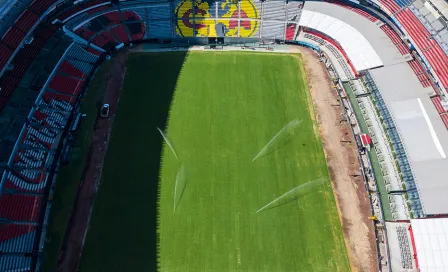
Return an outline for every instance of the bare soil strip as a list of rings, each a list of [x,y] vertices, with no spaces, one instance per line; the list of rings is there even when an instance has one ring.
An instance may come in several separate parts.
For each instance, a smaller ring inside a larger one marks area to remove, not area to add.
[[[70,223],[68,227],[65,239],[66,242],[60,254],[60,258],[57,271],[65,271],[70,272],[77,271],[81,256],[89,224],[95,197],[101,176],[102,168],[108,145],[114,119],[125,75],[128,53],[124,51],[115,56],[109,74],[106,91],[103,103],[108,103],[110,106],[109,118],[101,118],[97,119],[89,152],[85,168],[73,211],[71,217]]]
[[[365,187],[363,177],[355,175],[359,170],[358,154],[349,123],[342,121],[343,108],[339,105],[339,97],[333,89],[332,84],[323,64],[311,50],[297,47],[298,51],[302,53],[306,69],[312,98],[329,171],[341,221],[345,241],[352,271],[378,271],[374,231],[372,224],[368,218],[370,211],[369,197]],[[351,140],[351,144],[344,142]]]

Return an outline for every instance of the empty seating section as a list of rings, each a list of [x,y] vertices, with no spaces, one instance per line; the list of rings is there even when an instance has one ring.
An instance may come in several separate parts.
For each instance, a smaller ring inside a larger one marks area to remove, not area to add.
[[[71,76],[79,78],[85,78],[86,76],[86,74],[82,71],[73,66],[71,63],[66,60],[64,60],[59,67],[58,71],[62,73],[62,74]]]
[[[262,18],[264,19],[281,20],[285,20],[286,18],[286,6],[283,2],[273,1],[265,1],[263,5],[263,11]]]
[[[69,9],[64,10],[62,13],[57,16],[58,19],[62,21],[66,20],[66,19],[75,14],[85,9],[82,6],[78,5],[76,5]]]
[[[406,8],[401,11],[395,15],[398,20],[402,25],[414,41],[419,48],[424,51],[430,48],[431,44],[429,41],[430,34],[410,10]]]
[[[125,25],[121,24],[119,25],[118,25],[109,29],[110,32],[121,42],[129,42],[130,40],[128,36],[128,34],[125,28]]]
[[[21,43],[27,34],[35,25],[39,20],[39,18],[47,9],[49,7],[57,1],[55,0],[34,0],[29,6],[29,7],[22,12],[14,23],[6,32],[3,36],[1,40],[0,51],[0,70],[2,70],[15,51]]]
[[[4,36],[2,42],[6,45],[12,49],[14,49],[18,47],[18,46],[22,41],[25,36],[25,33],[21,31],[13,26],[13,27],[10,28]]]
[[[262,21],[261,35],[263,38],[270,39],[284,39],[285,28],[285,24],[281,22]]]
[[[4,185],[4,191],[8,190],[16,192],[26,192],[39,193],[43,193],[47,180],[47,174],[33,170],[10,170],[5,172],[4,176],[5,180]]]
[[[110,41],[107,39],[101,34],[97,35],[90,41],[98,46],[103,48],[106,50],[108,50],[112,48],[116,45],[115,43]]]
[[[0,256],[0,267],[5,269],[5,271],[30,271],[28,270],[24,270],[24,268],[31,267],[32,261],[32,257],[28,256],[20,255],[2,255],[4,256]]]
[[[107,8],[104,4],[105,1],[101,0],[97,0],[95,1],[90,1],[82,2],[76,5],[71,6],[70,8],[66,8],[61,12],[57,15],[57,18],[62,21],[63,21],[78,13],[82,11],[87,10],[88,13],[92,13],[97,12],[105,8]]]
[[[396,227],[397,235],[399,243],[401,262],[402,268],[407,269],[413,269],[411,250],[408,237],[406,228],[401,226],[398,227]]]
[[[140,22],[130,22],[125,24],[130,33],[131,39],[133,41],[138,41],[144,39],[146,34],[146,28],[144,23]]]
[[[141,20],[141,18],[136,12],[132,11],[122,11],[123,22],[124,21],[137,21]]]
[[[114,25],[119,24],[122,22],[119,12],[110,12],[97,17],[97,21],[98,20],[106,27]]]
[[[31,4],[29,8],[30,9],[34,12],[40,15],[41,15],[45,12],[46,12],[49,7],[56,2],[58,1],[56,0],[34,0]]]
[[[447,89],[448,89],[448,57],[439,46],[436,42],[431,40],[432,45],[431,49],[430,49],[423,53],[426,58],[437,76],[440,80],[443,87]]]
[[[448,129],[448,114],[441,114],[440,116],[446,128]]]
[[[96,50],[90,47],[87,49],[87,53],[88,52],[92,54],[97,56],[101,56],[102,54],[102,52]]]
[[[74,32],[86,40],[90,40],[96,33],[84,27],[81,27],[74,31]]]
[[[36,14],[29,10],[25,10],[17,20],[15,23],[15,26],[21,30],[25,32],[28,32],[35,24],[38,20],[40,18]]]
[[[4,253],[28,252],[32,252],[34,240],[35,232],[35,226],[30,224],[21,224],[10,222],[12,223],[0,224],[0,250]]]
[[[445,113],[446,111],[442,105],[441,100],[442,99],[438,96],[434,96],[436,97],[432,97],[431,99],[433,103],[439,114]]]
[[[217,17],[220,18],[231,18],[233,14],[237,15],[234,17],[237,17],[238,13],[239,12],[233,13],[235,12],[231,12],[230,5],[231,4],[227,3],[225,2],[227,1],[219,0],[214,3],[218,6],[218,10]]]
[[[402,8],[407,6],[411,4],[414,1],[412,0],[394,0],[397,5]]]
[[[20,82],[21,78],[23,77],[40,50],[45,44],[48,40],[55,32],[57,28],[53,25],[49,25],[42,28],[38,30],[33,41],[30,45],[25,46],[17,55],[14,61],[14,66],[12,70],[6,76],[1,79],[0,84],[2,100],[0,100],[0,113],[4,109],[9,99]]]
[[[37,221],[41,210],[42,198],[41,196],[33,196],[14,194],[3,194],[0,198],[0,218],[5,219],[12,221]]]
[[[423,69],[418,62],[419,61],[413,60],[411,61],[408,62],[408,63],[414,72],[417,76],[424,88],[425,87],[430,87],[431,85],[430,80],[426,74]]]
[[[154,19],[170,19],[171,16],[170,11],[169,5],[164,4],[160,4],[162,5],[152,6],[147,8],[147,15],[149,20]],[[139,16],[142,18],[145,18],[143,17]],[[183,8],[185,7],[180,7]],[[181,14],[183,13],[178,13]]]
[[[149,7],[145,8],[133,8],[132,11],[136,14],[137,14],[140,19],[144,21],[147,21],[147,19],[150,14],[147,13],[147,11]],[[169,12],[169,6],[167,5],[165,9],[166,10],[168,11],[168,15],[170,15]],[[152,8],[158,8],[160,7],[156,6]],[[169,17],[165,18],[168,19]]]
[[[23,126],[21,134],[16,143],[16,147],[12,153],[7,168],[3,173],[2,180],[3,187],[0,196],[0,249],[3,253],[15,253],[9,257],[2,256],[0,260],[0,271],[6,271],[4,267],[18,271],[26,271],[31,264],[30,259],[25,254],[33,254],[35,248],[40,237],[36,232],[37,226],[42,219],[46,208],[46,198],[43,193],[51,183],[49,171],[53,165],[54,155],[65,127],[71,115],[73,109],[81,94],[81,90],[88,75],[92,72],[94,67],[93,63],[98,60],[98,56],[88,52],[77,45],[72,44],[66,53],[64,58],[55,69],[52,78],[48,79],[49,83],[41,92],[35,103],[36,107],[32,108],[28,118],[28,122]],[[82,60],[91,61],[84,64]]]
[[[329,2],[331,3],[342,7],[352,11],[368,19],[373,22],[376,22],[378,19],[376,17],[361,9],[348,4],[341,1],[335,0],[328,0],[325,2]]]
[[[286,6],[287,16],[287,20],[290,21],[299,21],[301,13],[303,6],[303,2],[289,2]]]
[[[443,51],[437,42],[432,39],[430,34],[427,30],[413,13],[407,8],[405,8],[395,15],[397,19],[401,24],[412,39],[415,44],[421,51],[436,75],[440,81],[443,88],[448,88],[448,68],[447,70],[448,57]]]
[[[296,31],[298,27],[299,26],[295,23],[288,23],[285,32],[285,40],[293,40],[295,39]]]
[[[434,105],[442,120],[446,128],[448,129],[448,113],[443,106],[441,97],[437,95],[437,96],[432,97],[431,99]]]
[[[387,25],[384,25],[380,27],[391,40],[392,42],[397,48],[402,55],[405,55],[410,54],[410,50],[409,49],[404,43],[397,33],[393,30]]]
[[[304,37],[306,38],[314,41],[321,45],[323,45],[327,43],[322,39],[311,34],[305,33],[304,32]]]
[[[109,43],[114,45],[114,46],[119,44],[117,43],[119,43],[117,39],[110,31],[111,30],[106,30],[102,32],[101,33],[101,34]]]
[[[84,80],[77,79],[70,77],[65,76],[55,75],[50,82],[49,87],[51,89],[57,91],[55,92],[60,92],[75,96],[79,94],[84,84]]]
[[[172,36],[172,28],[171,21],[151,21],[147,23],[149,28],[148,38],[171,38]]]
[[[69,61],[73,58],[75,59],[82,60],[85,62],[90,63],[94,63],[98,60],[98,56],[96,54],[94,55],[87,52],[82,48],[78,46],[75,46],[71,48],[71,49],[67,54],[68,59],[69,57]],[[78,67],[77,67],[78,69],[80,68]],[[84,71],[85,73],[87,72],[85,71]]]
[[[0,69],[3,68],[13,53],[13,51],[5,45],[4,44],[0,44]]]
[[[251,1],[246,0],[242,0],[241,2],[240,0],[240,18],[260,18],[260,10],[257,11],[253,6]],[[268,3],[267,1],[265,4]]]
[[[392,14],[394,14],[400,10],[400,6],[393,0],[378,0],[383,6],[386,10],[387,10]]]
[[[103,14],[87,22],[83,25],[75,30],[74,32],[86,40],[95,44],[100,47],[104,48],[105,50],[109,50],[121,43],[124,43],[141,40],[145,37],[146,31],[145,23],[141,19],[140,15],[133,11],[126,10],[128,11],[114,11]],[[169,11],[168,6],[164,9]]]

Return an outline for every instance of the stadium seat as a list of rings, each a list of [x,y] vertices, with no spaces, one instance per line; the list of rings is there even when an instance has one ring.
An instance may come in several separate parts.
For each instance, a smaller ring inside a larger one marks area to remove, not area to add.
[[[27,9],[22,13],[15,23],[15,26],[21,30],[25,32],[28,32],[34,25],[38,20],[39,18],[36,14],[31,11]]]
[[[50,82],[49,87],[51,89],[57,92],[61,92],[67,94],[75,96],[75,95],[79,94],[84,84],[84,80],[77,79],[70,77],[65,76],[55,75]]]
[[[397,20],[401,23],[416,45],[421,51],[436,75],[439,79],[443,88],[448,88],[448,68],[447,70],[448,57],[443,51],[438,43],[431,39],[431,35],[414,14],[407,8],[406,8],[397,13],[396,16]]]
[[[38,196],[34,196],[14,194],[3,194],[0,198],[0,219],[6,219],[14,221],[36,221],[39,219],[40,211],[41,211],[42,197]]]

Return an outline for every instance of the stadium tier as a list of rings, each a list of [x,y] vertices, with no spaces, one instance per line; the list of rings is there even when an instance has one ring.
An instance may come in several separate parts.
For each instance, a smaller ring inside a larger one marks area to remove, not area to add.
[[[151,0],[121,1],[90,0],[80,1],[43,0],[25,1],[8,0],[0,2],[0,32],[2,36],[0,44],[0,159],[3,163],[0,202],[0,271],[34,271],[40,267],[55,175],[71,122],[77,112],[90,79],[100,63],[123,47],[146,42],[170,43],[185,39],[192,43],[206,43],[208,38],[224,38],[225,42],[231,43],[233,38],[239,42],[258,40],[263,41],[283,41],[304,45],[329,56],[342,82],[364,82],[376,102],[375,109],[380,114],[388,141],[383,150],[393,149],[393,167],[383,164],[380,172],[387,180],[396,179],[397,184],[387,184],[387,190],[398,193],[407,188],[405,204],[394,203],[393,215],[403,212],[407,217],[448,214],[444,198],[448,192],[443,171],[448,165],[445,153],[448,147],[448,115],[445,101],[448,95],[448,31],[446,17],[435,8],[431,9],[433,18],[424,13],[432,3],[406,0],[373,0],[368,7],[349,1],[251,1],[198,1],[190,0],[158,1]],[[411,254],[414,250],[408,240],[407,229],[400,226],[395,230],[403,269],[411,269],[417,265]],[[393,177],[391,171],[397,168],[401,171],[399,177]],[[54,60],[41,62],[54,51]],[[378,135],[372,139],[378,144]]]

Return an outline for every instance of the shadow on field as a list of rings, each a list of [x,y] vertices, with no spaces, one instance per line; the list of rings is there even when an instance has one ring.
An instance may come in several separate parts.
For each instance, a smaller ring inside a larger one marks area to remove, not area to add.
[[[147,61],[155,61],[151,66],[157,68],[150,73],[155,73],[149,77],[155,80],[148,80],[151,86],[150,94],[147,98],[147,102],[152,109],[152,115],[141,119],[142,122],[148,120],[147,126],[149,130],[149,138],[148,140],[151,144],[150,150],[148,156],[146,175],[150,181],[154,181],[150,190],[149,197],[152,201],[151,203],[150,214],[146,215],[151,217],[151,235],[152,250],[148,252],[148,256],[151,261],[151,270],[156,272],[158,267],[157,258],[157,221],[159,182],[161,163],[163,139],[155,127],[157,127],[166,132],[170,108],[176,86],[187,52],[170,52],[168,53],[152,53],[154,56]]]
[[[101,181],[101,185],[96,198],[91,222],[91,226],[87,235],[80,271],[158,271],[157,252],[157,222],[159,179],[163,140],[157,128],[166,129],[171,104],[179,75],[186,56],[187,52],[173,52],[161,53],[130,53],[128,61],[126,75],[118,108],[112,132],[111,140],[106,157]]]

